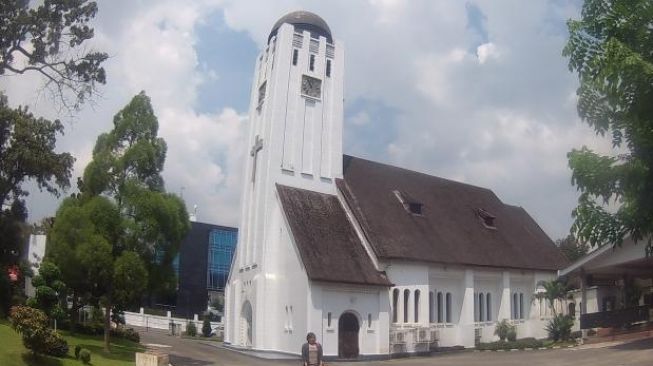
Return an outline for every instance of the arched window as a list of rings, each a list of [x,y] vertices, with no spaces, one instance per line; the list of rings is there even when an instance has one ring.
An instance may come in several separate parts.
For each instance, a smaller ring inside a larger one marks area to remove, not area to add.
[[[429,321],[430,323],[434,323],[435,321],[435,298],[434,293],[435,292],[431,291],[429,293]]]
[[[575,303],[574,304],[573,302],[568,304],[568,308],[569,316],[574,317],[576,312]]]
[[[327,327],[331,327],[331,324],[332,316],[331,312],[328,312],[327,317]]]
[[[403,317],[403,321],[404,323],[408,323],[409,319],[408,315],[409,305],[410,292],[407,288],[405,291],[404,289],[404,309],[403,307],[404,312]]]
[[[420,290],[415,290],[414,295],[414,322],[417,323],[419,322],[419,318],[420,300]]]
[[[394,288],[393,293],[393,301],[392,299],[393,314],[392,321],[395,323],[399,322],[398,321],[398,307],[399,293],[399,289]]]
[[[370,313],[368,313],[368,328],[370,328],[371,330],[372,326],[372,314]]]
[[[446,295],[446,321],[447,323],[451,323],[452,321],[452,313],[451,315],[452,307],[452,300],[451,293],[447,292]]]
[[[518,295],[517,293],[513,293],[512,302],[512,318],[514,319],[518,319],[519,312],[518,305]]]
[[[443,296],[442,292],[438,292],[437,295],[437,322],[439,323],[443,323],[444,319],[443,314]]]
[[[492,294],[488,293],[486,295],[486,320],[488,321],[492,321],[492,314],[491,299],[491,295]]]
[[[478,299],[479,307],[479,321],[482,322],[484,321],[485,303],[484,299],[484,295],[483,293],[479,293]]]
[[[474,321],[477,322],[479,321],[479,311],[478,294],[476,293],[474,293]]]
[[[520,293],[519,296],[519,319],[524,319],[524,298],[523,293]]]

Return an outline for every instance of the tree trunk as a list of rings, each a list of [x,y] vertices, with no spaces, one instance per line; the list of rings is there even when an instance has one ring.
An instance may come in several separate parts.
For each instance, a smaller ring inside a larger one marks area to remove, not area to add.
[[[71,319],[71,329],[73,333],[77,331],[77,327],[79,315],[78,300],[76,292],[73,292],[72,300]]]
[[[109,298],[105,306],[105,322],[104,343],[104,347],[105,351],[110,352],[110,340],[111,318],[111,302]]]

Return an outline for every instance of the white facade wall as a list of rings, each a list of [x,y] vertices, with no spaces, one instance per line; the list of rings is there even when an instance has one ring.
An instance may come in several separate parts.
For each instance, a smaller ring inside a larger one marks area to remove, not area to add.
[[[324,354],[328,356],[338,356],[338,327],[340,317],[345,313],[353,313],[358,320],[360,328],[358,335],[359,353],[364,356],[388,354],[388,335],[389,331],[388,322],[388,301],[386,288],[327,284],[313,284],[311,301],[314,305],[313,311],[315,316],[319,318],[320,322],[317,327],[311,328],[321,341],[324,348]],[[331,320],[329,325],[329,313]]]
[[[540,316],[540,304],[535,297],[535,292],[538,282],[555,279],[555,272],[514,271],[498,270],[469,267],[394,262],[385,269],[395,286],[389,292],[390,309],[389,314],[393,331],[414,330],[406,333],[405,345],[398,347],[391,346],[394,352],[415,352],[424,351],[429,348],[415,339],[418,329],[428,328],[437,331],[439,338],[437,343],[439,347],[461,346],[474,347],[478,331],[481,342],[490,342],[499,339],[494,334],[496,323],[503,319],[508,319],[516,326],[518,338],[532,337],[543,338],[547,336],[544,328],[551,314],[550,308]],[[522,318],[513,319],[514,294],[517,294],[518,306],[520,295],[523,300]],[[414,293],[417,289],[421,292],[420,298],[418,322],[414,321],[415,298]],[[400,295],[396,305],[398,313],[397,321],[393,322],[393,292],[396,288]],[[447,322],[446,309],[446,293],[451,295],[450,318]],[[483,305],[485,309],[482,322],[478,313],[480,308],[479,293],[484,295]],[[490,320],[487,319],[487,293],[490,293]],[[442,305],[444,309],[439,309],[438,292],[443,294]],[[404,294],[407,289],[409,293],[407,305]],[[408,322],[406,322],[404,310],[407,306]],[[433,292],[433,303],[429,300]]]

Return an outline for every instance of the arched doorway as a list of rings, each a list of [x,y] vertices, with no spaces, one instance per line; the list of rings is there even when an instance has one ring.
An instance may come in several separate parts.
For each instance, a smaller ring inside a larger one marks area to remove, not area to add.
[[[338,332],[338,354],[340,358],[357,358],[359,354],[359,331],[360,327],[358,319],[352,312],[345,312],[339,317]]]
[[[252,307],[250,301],[245,301],[242,307],[240,319],[240,345],[244,347],[252,347]]]

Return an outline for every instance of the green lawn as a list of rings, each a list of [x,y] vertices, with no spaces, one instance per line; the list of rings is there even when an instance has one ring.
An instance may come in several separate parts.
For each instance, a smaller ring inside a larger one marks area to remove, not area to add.
[[[35,359],[28,350],[24,348],[20,336],[11,328],[7,322],[2,321],[0,324],[0,365],[5,366],[22,366],[26,365],[33,366],[82,366],[82,362],[74,358],[74,351],[75,345],[80,345],[91,352],[91,364],[95,366],[114,366],[133,365],[135,360],[134,353],[144,349],[143,347],[135,343],[121,339],[117,339],[112,341],[111,353],[107,353],[103,351],[103,340],[101,336],[71,335],[67,332],[62,332],[62,334],[67,341],[69,346],[68,358],[58,358],[45,356]]]

